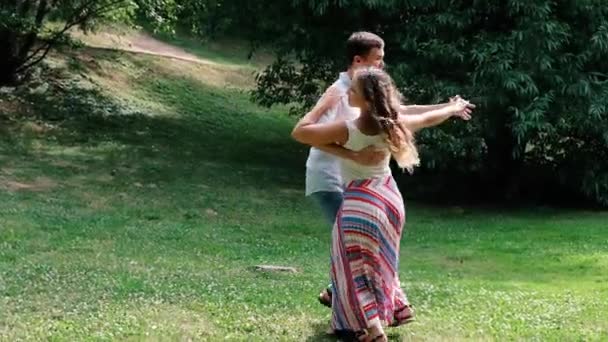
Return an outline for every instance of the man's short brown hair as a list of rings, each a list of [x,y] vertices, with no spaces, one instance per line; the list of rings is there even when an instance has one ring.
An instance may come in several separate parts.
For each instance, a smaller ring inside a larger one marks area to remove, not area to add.
[[[348,39],[346,46],[347,54],[347,58],[349,65],[352,64],[354,57],[357,56],[366,57],[370,53],[372,49],[376,48],[380,49],[384,48],[384,42],[382,38],[375,34],[370,32],[361,31],[353,33]]]

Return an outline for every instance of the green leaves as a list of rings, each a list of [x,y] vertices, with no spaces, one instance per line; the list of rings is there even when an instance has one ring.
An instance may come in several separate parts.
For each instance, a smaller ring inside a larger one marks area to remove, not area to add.
[[[293,1],[283,17],[273,18],[278,39],[274,42],[293,67],[285,74],[276,64],[269,68],[258,78],[257,99],[265,104],[299,102],[307,106],[345,66],[336,62],[342,54],[345,39],[352,31],[364,29],[379,33],[386,41],[386,60],[389,71],[410,102],[421,104],[446,100],[448,96],[458,93],[471,99],[479,105],[474,120],[466,126],[472,129],[469,135],[449,123],[433,133],[422,133],[420,140],[424,145],[423,163],[427,166],[481,173],[482,177],[492,182],[516,183],[519,188],[527,186],[510,177],[529,168],[545,167],[546,176],[567,187],[578,187],[580,191],[600,201],[608,200],[608,193],[586,191],[589,175],[576,171],[570,162],[576,158],[578,165],[599,164],[599,170],[608,170],[608,159],[596,160],[597,149],[608,149],[603,132],[608,131],[606,84],[608,72],[608,7],[600,1],[579,1],[569,0],[557,2],[544,0],[472,1],[465,4],[456,4],[450,1],[385,1],[381,4],[365,1],[299,1]],[[456,157],[465,147],[475,145],[485,147],[474,152],[465,148],[475,160],[464,163]],[[558,180],[553,170],[558,169],[569,175]],[[465,165],[483,165],[474,169]],[[293,27],[304,33],[294,34]],[[280,84],[280,92],[272,84]]]
[[[72,27],[79,27],[83,29],[90,29],[98,22],[104,20],[125,20],[131,16],[135,7],[131,0],[98,0],[30,1],[20,1],[4,2],[0,7],[0,43],[8,52],[0,56],[0,85],[12,83],[21,75],[44,59],[50,50],[56,45],[66,40],[66,34]],[[51,19],[61,22],[62,26],[47,27],[46,22]]]
[[[593,35],[591,38],[591,42],[593,47],[597,52],[602,53],[608,53],[608,22],[604,22],[597,31]]]

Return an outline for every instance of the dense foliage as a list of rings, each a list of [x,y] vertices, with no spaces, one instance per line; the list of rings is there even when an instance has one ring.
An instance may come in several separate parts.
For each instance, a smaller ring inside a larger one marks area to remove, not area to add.
[[[508,197],[580,194],[608,206],[608,7],[600,1],[495,0],[489,1],[311,1],[291,1],[291,9],[275,23],[280,58],[259,77],[255,98],[263,104],[286,103],[296,100],[308,106],[346,64],[343,58],[343,43],[352,31],[364,29],[379,33],[385,39],[389,71],[412,103],[440,102],[456,92],[470,98],[479,105],[475,121],[469,124],[455,124],[422,133],[418,139],[423,148],[425,168],[445,177],[436,177],[432,183],[457,180],[470,187],[480,187],[473,192]],[[444,189],[455,188],[445,184]]]

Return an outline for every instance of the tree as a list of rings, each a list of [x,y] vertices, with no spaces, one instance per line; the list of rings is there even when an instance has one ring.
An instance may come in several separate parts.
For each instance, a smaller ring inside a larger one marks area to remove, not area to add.
[[[294,0],[275,23],[275,31],[281,33],[275,41],[279,55],[277,61],[260,74],[254,98],[264,105],[296,102],[309,106],[346,63],[342,57],[343,43],[353,30],[368,30],[379,33],[386,41],[388,70],[409,100],[416,103],[436,102],[458,93],[471,99],[479,105],[475,121],[468,125],[456,124],[423,133],[417,138],[422,150],[425,169],[444,175],[456,173],[469,177],[491,193],[509,197],[524,195],[531,185],[541,192],[539,183],[557,185],[564,189],[572,189],[608,206],[608,16],[608,7],[599,0],[504,0],[366,1]]]
[[[90,27],[97,20],[106,18],[121,19],[127,18],[134,7],[130,0],[3,0],[0,4],[0,44],[5,51],[0,56],[0,85],[6,85],[16,82],[19,75],[26,73],[29,69],[43,60],[51,49],[64,39],[68,30],[76,26],[84,28]],[[48,19],[54,19],[63,23],[60,27],[52,28],[47,25]]]
[[[180,32],[192,35],[203,40],[226,36],[233,38],[241,38],[251,43],[249,57],[262,44],[275,38],[274,20],[282,15],[284,9],[289,9],[290,5],[285,2],[275,2],[252,0],[135,0],[138,5],[137,15],[139,22],[156,31],[172,33]]]

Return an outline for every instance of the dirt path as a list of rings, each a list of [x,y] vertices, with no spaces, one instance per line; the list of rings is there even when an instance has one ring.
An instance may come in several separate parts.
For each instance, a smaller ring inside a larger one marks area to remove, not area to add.
[[[201,58],[180,48],[161,41],[153,37],[146,33],[140,32],[122,34],[107,32],[102,32],[86,35],[79,31],[73,31],[70,35],[80,40],[85,44],[92,47],[146,54],[177,59],[190,62],[209,65],[220,65],[219,63],[206,59]],[[221,65],[225,67],[228,65]]]
[[[197,63],[212,64],[218,65],[219,64],[206,59],[202,59],[195,55],[187,52],[183,49],[166,43],[152,37],[144,33],[139,33],[132,37],[131,45],[128,51],[149,54],[171,58],[174,58]]]

